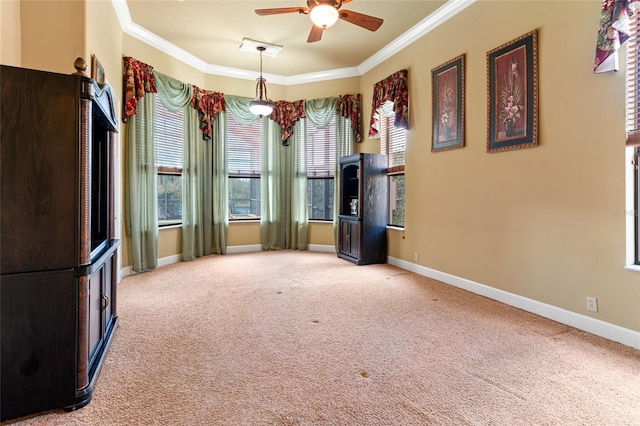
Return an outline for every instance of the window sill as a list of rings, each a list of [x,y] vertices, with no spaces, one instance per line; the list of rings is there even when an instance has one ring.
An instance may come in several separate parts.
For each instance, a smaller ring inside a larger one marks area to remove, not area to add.
[[[179,228],[183,227],[181,223],[176,223],[174,224],[161,225],[158,227],[160,231],[161,230],[172,229]]]
[[[632,264],[633,265],[626,265],[624,268],[624,269],[632,271],[640,272],[640,265],[636,265]]]
[[[392,230],[400,231],[404,231],[406,229],[403,227],[392,225],[387,225],[387,229]]]

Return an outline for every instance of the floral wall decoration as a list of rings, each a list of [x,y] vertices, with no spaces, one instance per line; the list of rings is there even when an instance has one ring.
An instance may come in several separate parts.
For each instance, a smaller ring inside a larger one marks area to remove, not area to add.
[[[433,113],[432,122],[432,152],[454,149],[464,147],[465,87],[465,55],[461,55],[431,70],[432,78],[432,109]]]
[[[487,152],[495,152],[537,146],[538,91],[537,68],[537,30],[535,30],[487,52],[488,96],[488,129]]]

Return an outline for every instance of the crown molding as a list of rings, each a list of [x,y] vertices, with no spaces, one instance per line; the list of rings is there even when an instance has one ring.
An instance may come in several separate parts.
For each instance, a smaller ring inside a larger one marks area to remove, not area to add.
[[[282,84],[289,85],[302,84],[330,80],[362,76],[358,68],[359,67],[350,67],[324,71],[289,76],[285,77],[285,82]]]
[[[359,77],[391,57],[472,4],[478,0],[449,0],[445,4],[362,63],[356,67],[345,68],[288,76],[284,76],[272,74],[264,74],[265,78],[272,83],[286,86],[353,77]],[[216,75],[241,79],[256,80],[257,73],[253,71],[205,63],[204,61],[133,22],[127,5],[126,0],[111,0],[123,32],[145,43],[206,74]]]
[[[357,67],[361,76],[399,52],[460,12],[478,0],[450,0],[442,6],[387,45],[362,63]]]

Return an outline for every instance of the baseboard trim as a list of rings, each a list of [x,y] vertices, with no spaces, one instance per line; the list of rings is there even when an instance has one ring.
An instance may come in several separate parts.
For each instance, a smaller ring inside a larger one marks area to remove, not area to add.
[[[227,247],[227,253],[239,253],[256,252],[262,250],[262,246],[258,244],[254,245],[230,246]],[[326,245],[310,244],[306,247],[310,251],[323,252],[336,253],[335,246],[331,245]]]
[[[226,252],[230,254],[241,253],[257,252],[262,250],[262,246],[258,244],[253,245],[248,245],[228,246]],[[182,255],[178,254],[158,259],[158,267],[164,266],[180,262],[182,261]],[[323,245],[311,244],[307,246],[309,251],[336,253],[334,245]],[[123,278],[138,273],[132,270],[131,266],[127,266],[120,269],[118,280],[119,283]]]
[[[231,246],[227,246],[227,254],[241,253],[254,252],[261,251],[263,247],[259,244],[255,244],[253,245],[245,245]]]
[[[182,261],[182,257],[181,253],[176,255],[168,256],[167,257],[159,258],[157,262],[157,267],[159,267],[177,263]],[[118,283],[124,278],[130,275],[133,275],[139,273],[134,271],[131,266],[127,266],[120,269]]]
[[[332,253],[336,254],[336,249],[334,245],[325,245],[309,244],[308,246],[308,250],[310,251],[321,252]]]
[[[177,263],[182,261],[182,256],[183,255],[179,254],[178,255],[174,255],[158,259],[158,267],[166,266],[172,264]]]
[[[558,322],[625,345],[640,350],[640,333],[629,329],[560,308],[498,289],[466,279],[399,259],[388,256],[388,263],[392,265],[418,274],[477,294],[541,316]]]
[[[124,278],[134,273],[131,267],[132,266],[125,266],[120,269],[118,276],[118,282],[119,284],[122,280]]]

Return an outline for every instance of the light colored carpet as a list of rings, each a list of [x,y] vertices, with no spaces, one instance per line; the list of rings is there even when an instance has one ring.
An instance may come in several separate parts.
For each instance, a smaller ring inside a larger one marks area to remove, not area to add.
[[[640,425],[640,352],[586,333],[389,265],[356,266],[329,253],[283,251],[212,256],[124,278],[118,289],[119,326],[89,405],[74,412],[55,411],[9,423],[43,425]]]

